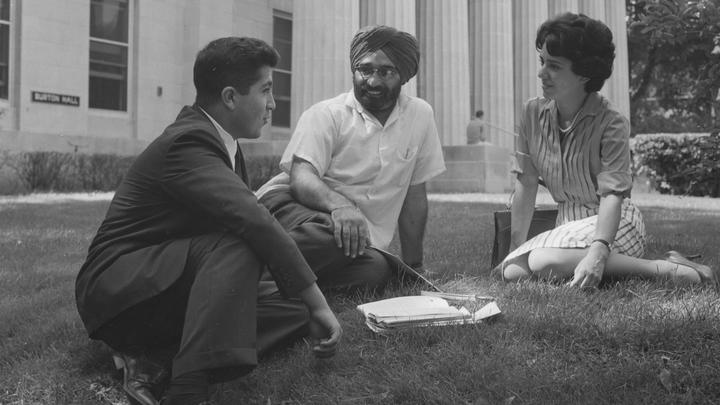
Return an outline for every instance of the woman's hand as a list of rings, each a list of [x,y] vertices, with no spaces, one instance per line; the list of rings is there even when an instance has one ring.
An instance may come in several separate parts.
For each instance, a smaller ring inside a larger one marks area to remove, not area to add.
[[[569,284],[571,286],[578,286],[581,288],[592,288],[597,287],[603,275],[607,259],[609,255],[609,250],[605,245],[598,243],[593,243],[587,250],[585,257],[579,262],[574,271],[574,276],[572,280]]]
[[[570,286],[579,286],[582,288],[592,288],[598,285],[603,274],[607,260],[610,254],[610,243],[600,241],[608,241],[612,242],[617,232],[621,216],[623,196],[614,194],[608,194],[601,197],[598,212],[598,216],[595,235],[596,240],[592,242],[587,250],[585,257],[581,260],[575,268],[573,280],[570,282]]]

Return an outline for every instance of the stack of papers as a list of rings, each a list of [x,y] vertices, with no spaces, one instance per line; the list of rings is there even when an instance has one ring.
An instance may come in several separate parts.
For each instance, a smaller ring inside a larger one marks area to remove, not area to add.
[[[431,326],[475,324],[498,315],[500,311],[496,303],[492,298],[469,295],[452,294],[422,291],[420,296],[409,296],[392,298],[359,305],[357,309],[365,316],[365,322],[372,331],[379,333],[383,333],[410,328]],[[466,306],[472,307],[470,311]]]

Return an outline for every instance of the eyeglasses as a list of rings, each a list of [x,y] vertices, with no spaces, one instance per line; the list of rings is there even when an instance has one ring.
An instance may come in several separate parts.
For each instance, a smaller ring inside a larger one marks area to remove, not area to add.
[[[366,65],[355,66],[355,70],[361,75],[363,79],[367,80],[377,72],[379,77],[383,80],[387,80],[392,79],[398,77],[399,73],[397,69],[393,67],[388,66],[374,67]]]

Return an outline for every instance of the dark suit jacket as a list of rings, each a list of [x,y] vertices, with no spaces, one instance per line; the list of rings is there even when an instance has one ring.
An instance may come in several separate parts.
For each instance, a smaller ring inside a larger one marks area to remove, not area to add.
[[[89,248],[88,256],[76,279],[76,299],[80,315],[90,335],[100,326],[131,306],[155,295],[169,287],[183,272],[191,237],[213,232],[229,232],[244,240],[262,262],[268,265],[281,292],[287,296],[292,296],[313,283],[316,279],[294,242],[263,206],[258,203],[254,194],[232,169],[231,162],[221,138],[208,118],[196,107],[185,106],[171,125],[137,157],[116,192],[106,216]]]

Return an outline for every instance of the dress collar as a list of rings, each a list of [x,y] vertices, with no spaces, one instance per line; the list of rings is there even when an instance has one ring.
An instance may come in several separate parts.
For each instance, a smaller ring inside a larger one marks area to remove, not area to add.
[[[592,92],[588,94],[587,98],[582,106],[574,123],[574,127],[587,116],[591,116],[593,117],[598,114],[600,105],[603,103],[603,98],[598,92]],[[547,99],[543,98],[541,103],[540,118],[542,120],[549,120],[554,123],[555,126],[559,128],[559,124],[557,121],[557,114],[558,116],[557,106],[555,100]]]

